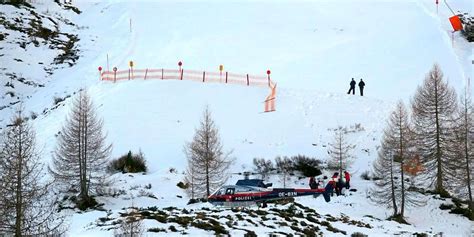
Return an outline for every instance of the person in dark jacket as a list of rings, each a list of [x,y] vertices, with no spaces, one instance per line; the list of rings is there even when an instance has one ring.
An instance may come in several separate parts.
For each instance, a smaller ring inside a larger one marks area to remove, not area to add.
[[[365,84],[363,80],[361,78],[360,81],[358,85],[360,90],[360,95],[363,96],[363,91]]]
[[[354,79],[353,77],[350,83],[350,88],[348,92],[346,93],[349,94],[350,94],[351,90],[353,95],[355,93],[355,89],[356,81]]]
[[[344,171],[345,183],[345,188],[348,189],[350,188],[350,175],[348,171]]]
[[[309,181],[309,185],[311,189],[316,189],[318,188],[318,184],[315,179],[314,177],[310,177]]]

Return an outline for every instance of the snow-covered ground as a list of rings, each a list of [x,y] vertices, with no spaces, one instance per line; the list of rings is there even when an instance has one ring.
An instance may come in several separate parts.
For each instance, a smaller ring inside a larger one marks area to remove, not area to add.
[[[103,1],[95,2],[78,0],[73,2],[83,13],[67,15],[80,28],[73,31],[79,35],[80,58],[73,67],[57,69],[41,89],[24,92],[26,110],[40,114],[34,123],[45,162],[49,162],[55,145],[55,135],[60,129],[69,110],[70,100],[62,101],[55,110],[52,97],[67,97],[85,86],[91,94],[100,114],[104,119],[109,141],[113,143],[113,157],[141,149],[145,154],[150,170],[146,175],[115,175],[118,187],[129,193],[116,198],[100,199],[114,216],[132,204],[139,207],[157,206],[197,209],[208,204],[188,206],[186,196],[176,185],[181,179],[187,163],[182,146],[191,140],[205,106],[209,105],[226,149],[237,159],[231,171],[251,170],[253,157],[272,159],[277,156],[302,154],[327,160],[327,145],[332,139],[332,129],[342,126],[364,128],[349,134],[349,141],[354,144],[355,163],[350,170],[354,175],[353,186],[359,191],[326,203],[321,199],[301,198],[296,201],[316,210],[322,215],[347,216],[370,224],[373,228],[361,228],[337,222],[332,225],[350,234],[357,231],[374,236],[389,236],[416,232],[441,233],[446,236],[470,236],[473,222],[439,209],[441,201],[433,198],[425,207],[409,210],[407,215],[410,226],[384,220],[391,212],[368,201],[366,191],[370,183],[359,178],[362,172],[370,169],[375,158],[386,118],[396,100],[408,101],[434,63],[438,63],[452,86],[459,90],[465,86],[466,78],[472,78],[472,46],[456,33],[452,42],[447,8],[441,4],[438,15],[433,1],[310,1],[204,2]],[[186,69],[217,71],[220,64],[232,72],[264,75],[267,69],[272,70],[272,79],[278,83],[276,112],[263,113],[263,102],[269,89],[231,85],[199,83],[188,81],[139,80],[114,83],[99,81],[98,65],[107,68],[107,55],[110,68],[126,69],[129,61],[133,60],[136,68],[177,68],[177,62],[182,61]],[[98,218],[108,216],[105,212],[94,211],[70,216],[70,236],[104,236],[114,233],[94,226]],[[351,77],[363,78],[367,85],[363,97],[346,95]],[[27,66],[0,58],[3,66],[27,74],[33,66]],[[147,184],[153,184],[149,190],[157,199],[146,197],[128,197]],[[472,13],[472,3],[467,0],[453,3],[454,8]],[[4,125],[11,112],[11,108],[0,111],[0,125]],[[306,180],[295,181],[294,186],[307,186]],[[150,228],[160,225],[149,220],[144,223]],[[195,235],[213,235],[213,232],[190,232]],[[256,233],[266,236],[265,230],[254,227]],[[37,6],[52,11],[46,2]],[[169,168],[175,168],[178,173],[170,173]],[[45,53],[34,57],[51,57]],[[229,184],[240,177],[233,176]],[[12,56],[16,51],[5,51]],[[336,234],[324,231],[328,235]]]

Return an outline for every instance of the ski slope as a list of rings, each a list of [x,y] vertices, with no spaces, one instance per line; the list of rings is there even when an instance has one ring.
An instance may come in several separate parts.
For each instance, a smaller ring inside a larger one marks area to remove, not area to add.
[[[81,57],[74,67],[56,70],[44,87],[24,95],[31,96],[25,103],[26,110],[40,113],[34,124],[45,163],[49,162],[55,145],[55,135],[61,128],[69,110],[71,99],[61,102],[59,107],[43,115],[42,111],[53,107],[53,96],[65,97],[85,87],[92,96],[114,149],[111,155],[115,158],[130,151],[144,151],[150,169],[147,175],[114,175],[119,186],[136,196],[138,191],[129,191],[133,186],[152,184],[151,192],[159,199],[142,197],[128,198],[104,198],[100,200],[116,217],[122,208],[132,205],[187,208],[185,195],[175,184],[182,180],[186,164],[183,146],[191,140],[206,105],[210,107],[226,150],[233,150],[234,164],[231,171],[251,170],[253,157],[272,159],[277,156],[301,154],[327,160],[327,146],[333,136],[332,129],[342,126],[353,130],[347,137],[355,145],[354,154],[356,159],[351,171],[357,192],[350,196],[336,198],[329,204],[319,199],[303,198],[297,200],[323,214],[339,215],[343,213],[354,219],[370,222],[374,229],[362,229],[340,223],[336,226],[351,233],[357,230],[375,237],[417,232],[442,233],[447,236],[469,236],[473,223],[439,209],[440,200],[430,200],[426,207],[408,211],[409,226],[371,219],[367,215],[383,220],[390,214],[390,210],[370,204],[364,193],[371,184],[358,178],[362,172],[370,169],[375,158],[386,119],[395,102],[400,99],[408,103],[414,92],[434,63],[439,64],[450,84],[459,90],[465,86],[466,77],[472,77],[472,46],[455,33],[453,46],[449,27],[446,23],[447,9],[440,6],[438,15],[431,1],[303,1],[295,2],[281,1],[231,2],[113,1],[94,2],[77,0],[73,3],[84,13],[70,16],[73,21],[84,27],[79,30]],[[137,68],[177,68],[177,62],[182,60],[184,69],[216,71],[221,63],[227,71],[265,75],[267,69],[272,70],[272,80],[278,83],[276,112],[263,113],[263,101],[269,89],[251,87],[183,81],[140,80],[113,83],[100,81],[97,67],[126,69],[131,59]],[[81,214],[70,213],[70,236],[107,236],[113,233],[93,225],[105,212],[94,211]],[[351,77],[366,81],[365,97],[346,95]],[[473,13],[468,0],[456,2],[457,7]],[[28,71],[27,66],[8,64],[20,71]],[[292,185],[304,187],[306,180],[294,181]],[[190,235],[214,235],[209,232],[191,232]],[[5,110],[0,112],[4,120],[10,114]],[[263,236],[269,233],[258,228],[256,232]],[[146,221],[146,227],[154,227],[157,223]],[[48,8],[48,4],[42,3],[37,8]],[[170,175],[169,168],[179,171]],[[240,177],[233,176],[229,182],[233,182]]]

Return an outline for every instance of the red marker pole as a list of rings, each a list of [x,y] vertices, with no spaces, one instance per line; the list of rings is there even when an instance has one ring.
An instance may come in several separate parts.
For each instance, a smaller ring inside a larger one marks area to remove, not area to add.
[[[117,67],[115,67],[113,68],[114,74],[114,84],[116,81],[116,75]]]
[[[268,81],[268,85],[270,88],[270,77],[271,71],[269,70],[267,70]]]
[[[102,72],[101,74],[102,68],[101,66],[98,67],[99,75],[99,80],[103,80],[102,77]]]

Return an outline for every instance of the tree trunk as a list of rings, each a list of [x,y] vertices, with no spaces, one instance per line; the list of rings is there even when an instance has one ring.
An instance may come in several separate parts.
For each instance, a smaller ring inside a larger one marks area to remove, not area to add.
[[[441,160],[440,133],[439,115],[438,94],[438,84],[436,80],[435,82],[435,113],[436,133],[436,151],[437,171],[436,192],[440,193],[440,195],[444,191],[442,179],[443,175],[442,168]]]
[[[394,210],[394,216],[396,216],[398,212],[398,210],[396,202],[395,191],[395,187],[393,173],[393,158],[391,158],[390,168],[390,172],[391,188],[392,202]]]
[[[16,210],[15,231],[15,237],[21,237],[22,235],[22,222],[23,218],[22,201],[23,203],[22,196],[22,168],[23,164],[22,138],[23,133],[22,129],[22,125],[18,125],[19,133],[19,139],[17,161],[17,179],[16,200]]]
[[[471,172],[469,164],[470,160],[469,153],[469,133],[470,121],[468,121],[468,110],[467,101],[467,97],[466,95],[465,101],[465,105],[464,118],[465,122],[464,120],[465,127],[464,125],[465,130],[464,145],[464,150],[466,162],[466,174],[469,199],[469,204],[468,204],[471,211],[474,211],[474,206],[472,197],[471,182],[471,178],[470,176]]]
[[[403,140],[404,136],[402,126],[403,126],[402,117],[401,115],[399,121],[400,142],[399,146],[400,152],[400,156],[401,164],[400,162],[401,182],[401,196],[402,194],[401,201],[401,209],[400,214],[402,219],[404,215],[405,199],[405,193],[404,166],[404,158],[405,160],[404,153],[404,147]],[[401,114],[401,110],[399,113]]]

